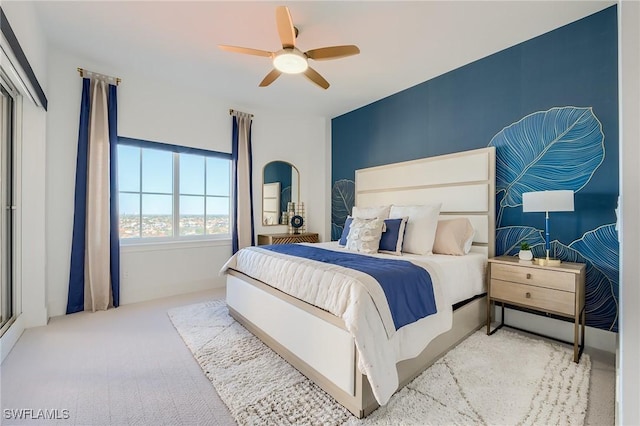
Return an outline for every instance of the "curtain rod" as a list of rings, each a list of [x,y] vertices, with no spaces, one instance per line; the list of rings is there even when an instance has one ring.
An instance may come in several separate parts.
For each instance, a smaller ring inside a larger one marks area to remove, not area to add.
[[[233,109],[229,109],[229,114],[232,115],[235,113],[238,113],[247,114],[242,112],[241,111],[237,111]],[[252,114],[248,114],[252,119],[255,116]]]
[[[122,80],[120,78],[109,76],[95,72],[83,69],[83,68],[78,67],[77,70],[79,73],[81,77],[85,77],[85,74],[88,74],[93,75],[99,78],[106,79],[112,79],[116,81],[116,85],[119,85]],[[86,76],[89,77],[89,75]]]

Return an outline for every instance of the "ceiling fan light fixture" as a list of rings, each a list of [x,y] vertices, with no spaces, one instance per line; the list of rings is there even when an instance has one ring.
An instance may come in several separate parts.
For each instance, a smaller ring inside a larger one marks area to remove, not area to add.
[[[307,57],[301,52],[294,48],[292,49],[285,49],[275,54],[273,61],[273,66],[282,73],[291,74],[297,74],[305,72],[308,67]]]
[[[304,74],[310,81],[323,89],[329,89],[330,83],[308,64],[308,59],[320,61],[343,58],[361,53],[356,45],[329,46],[308,50],[304,52],[295,47],[298,30],[293,24],[290,12],[287,6],[277,6],[276,11],[276,25],[281,43],[282,49],[276,52],[236,46],[224,45],[218,45],[223,50],[251,55],[267,57],[272,60],[273,69],[260,82],[259,87],[265,87],[270,85],[282,74]]]

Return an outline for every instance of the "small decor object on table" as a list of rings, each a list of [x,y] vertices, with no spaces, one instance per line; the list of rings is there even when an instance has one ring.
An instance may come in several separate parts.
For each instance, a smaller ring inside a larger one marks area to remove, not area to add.
[[[533,258],[533,256],[530,245],[528,242],[524,241],[520,243],[520,250],[518,256],[520,260],[531,261]]]
[[[302,216],[298,215],[294,215],[291,219],[291,225],[294,229],[294,234],[299,234],[299,228],[303,227],[304,220]]]

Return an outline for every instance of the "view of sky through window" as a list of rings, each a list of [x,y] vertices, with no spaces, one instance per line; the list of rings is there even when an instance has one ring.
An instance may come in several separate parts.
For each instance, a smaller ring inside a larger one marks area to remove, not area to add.
[[[118,169],[120,228],[120,238],[158,237],[174,236],[174,225],[179,227],[178,234],[182,236],[210,234],[224,234],[229,232],[230,159],[182,153],[176,154],[168,151],[124,145],[118,145]],[[179,205],[179,224],[174,224],[174,155],[178,155],[178,175],[176,177],[180,193],[175,194]]]

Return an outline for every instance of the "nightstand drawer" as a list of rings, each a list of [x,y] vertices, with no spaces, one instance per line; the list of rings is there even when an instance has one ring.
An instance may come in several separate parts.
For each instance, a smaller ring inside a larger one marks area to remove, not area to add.
[[[575,315],[575,294],[571,292],[557,290],[529,285],[503,281],[494,279],[493,270],[492,268],[491,291],[491,298],[537,309],[552,312],[571,316]]]
[[[552,270],[525,267],[517,265],[493,264],[491,268],[491,278],[500,280],[513,282],[561,290],[568,292],[575,292],[575,274],[559,272]]]

